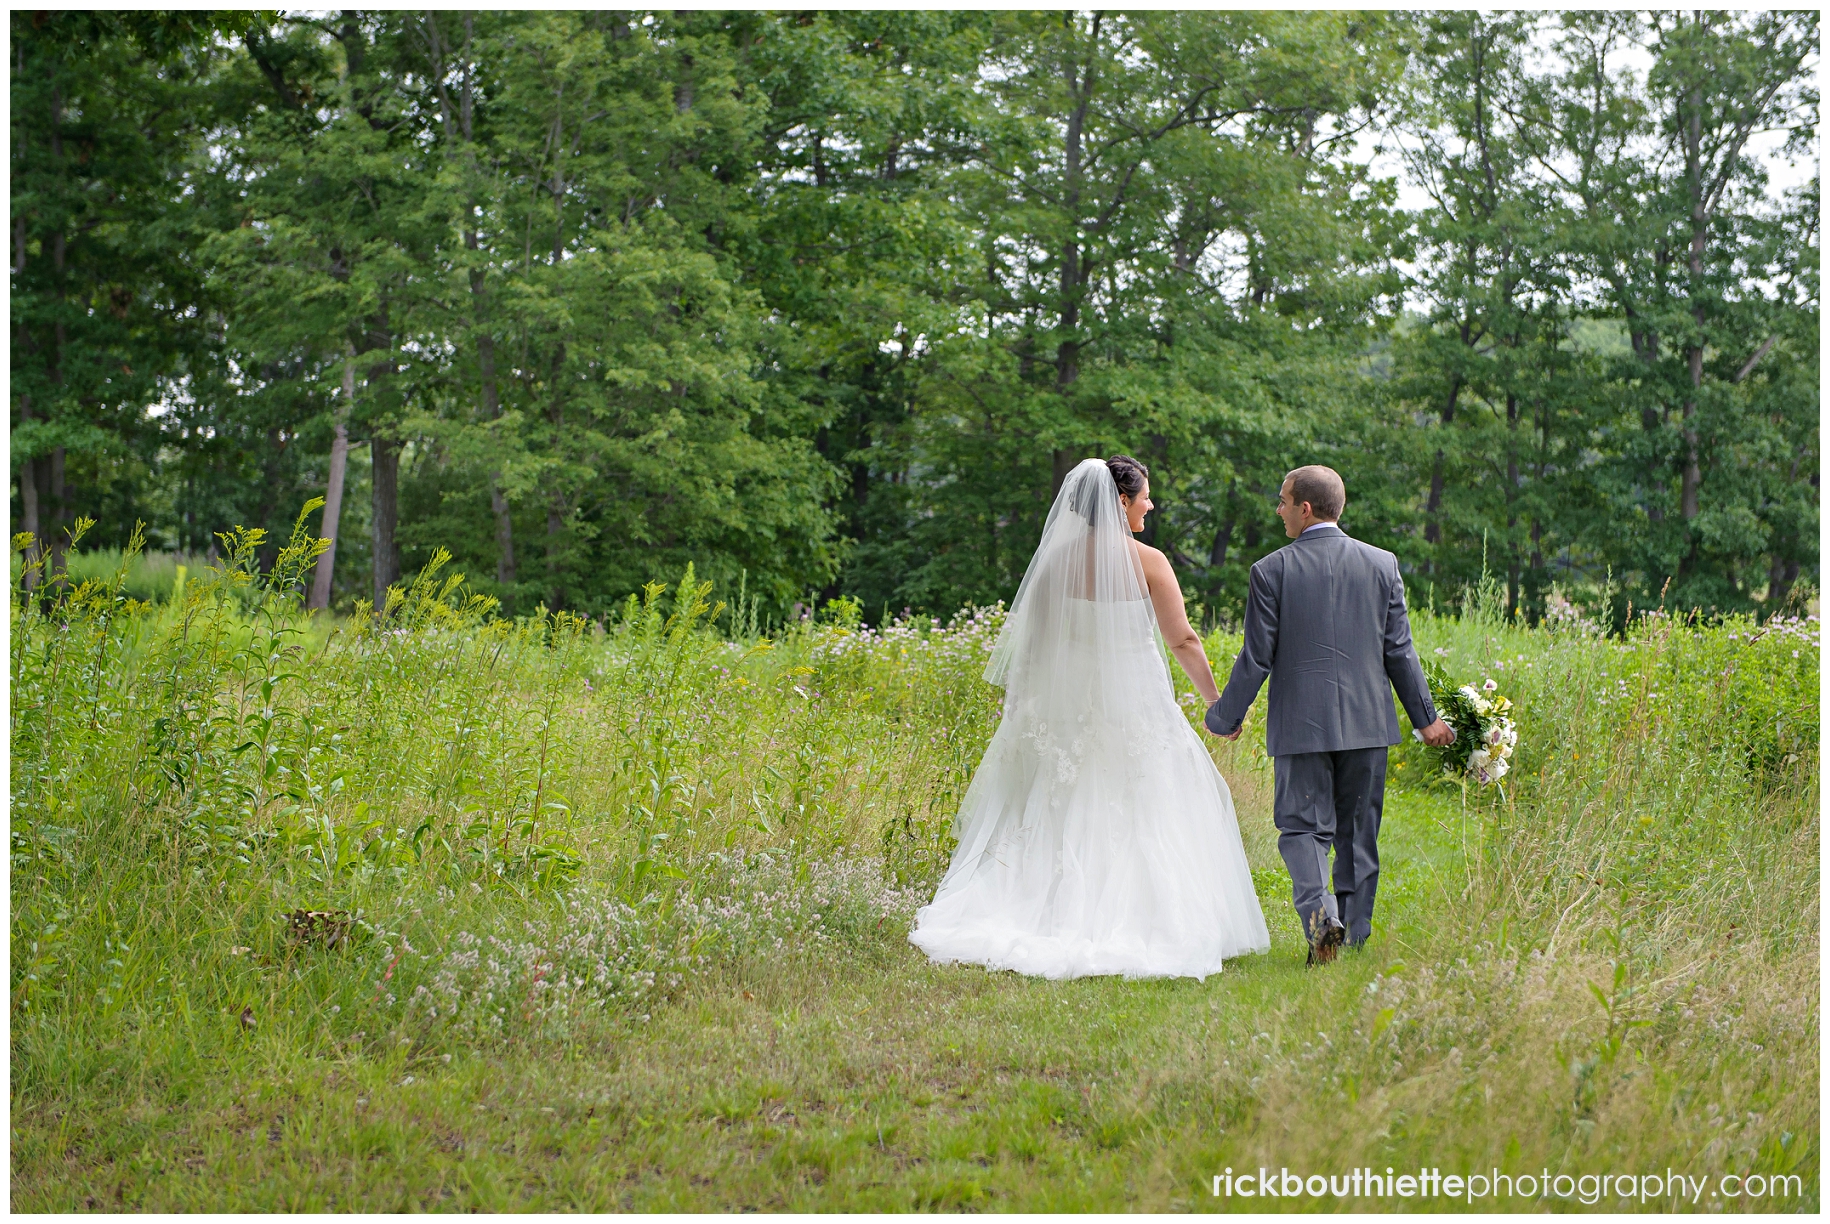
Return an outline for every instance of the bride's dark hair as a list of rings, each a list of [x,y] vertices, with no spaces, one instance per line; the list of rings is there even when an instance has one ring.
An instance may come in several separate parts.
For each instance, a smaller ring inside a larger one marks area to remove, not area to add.
[[[1105,460],[1119,492],[1128,499],[1134,499],[1143,491],[1148,472],[1147,467],[1136,459],[1126,455],[1117,455]]]

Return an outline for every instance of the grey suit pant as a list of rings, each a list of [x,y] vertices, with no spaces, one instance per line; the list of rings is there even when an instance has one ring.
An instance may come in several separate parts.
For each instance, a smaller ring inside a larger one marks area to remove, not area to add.
[[[1286,755],[1275,757],[1274,823],[1279,832],[1279,849],[1292,878],[1294,907],[1312,943],[1328,917],[1344,923],[1349,944],[1357,945],[1369,937],[1379,869],[1377,839],[1381,821],[1388,748],[1372,748]],[[1328,852],[1335,850],[1330,890]]]

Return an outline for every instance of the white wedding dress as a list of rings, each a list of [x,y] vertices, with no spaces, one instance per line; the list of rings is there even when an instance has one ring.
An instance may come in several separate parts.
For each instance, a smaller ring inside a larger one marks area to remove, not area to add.
[[[1057,499],[985,674],[1007,688],[1003,716],[955,819],[958,848],[932,902],[920,910],[909,939],[936,961],[973,963],[1055,979],[1095,975],[1206,977],[1231,957],[1270,946],[1227,786],[1176,702],[1140,567],[1106,463],[1089,459],[1073,471]]]

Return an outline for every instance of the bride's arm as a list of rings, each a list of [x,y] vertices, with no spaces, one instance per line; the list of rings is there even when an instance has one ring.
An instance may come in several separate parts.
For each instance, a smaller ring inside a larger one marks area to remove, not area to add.
[[[1137,545],[1149,593],[1160,630],[1167,644],[1207,705],[1211,706],[1219,698],[1219,691],[1200,639],[1188,620],[1181,590],[1168,560],[1161,551],[1147,546]]]

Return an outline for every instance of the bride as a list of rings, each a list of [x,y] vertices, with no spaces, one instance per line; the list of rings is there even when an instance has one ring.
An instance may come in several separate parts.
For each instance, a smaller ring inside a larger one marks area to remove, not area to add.
[[[1156,633],[1160,631],[1207,704],[1218,698],[1215,681],[1164,554],[1131,539],[1151,507],[1146,468],[1128,456],[1079,463],[1061,487],[986,670],[986,679],[1006,689],[1003,716],[962,803],[955,826],[959,844],[932,903],[921,909],[909,940],[938,962],[962,961],[1051,978],[1122,974],[1128,977],[1204,976],[1221,971],[1223,959],[1270,946],[1227,788],[1197,734],[1176,704]]]

